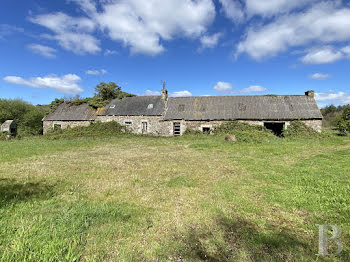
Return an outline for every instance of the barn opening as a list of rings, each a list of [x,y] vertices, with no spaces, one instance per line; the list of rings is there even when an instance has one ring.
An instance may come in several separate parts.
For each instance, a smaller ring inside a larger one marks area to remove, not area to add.
[[[264,122],[265,129],[266,128],[270,130],[277,136],[282,136],[285,124],[286,123],[280,122]]]
[[[181,134],[181,124],[179,122],[175,122],[173,125],[173,132],[174,136],[180,136]]]
[[[210,134],[210,127],[203,127],[202,130],[203,133],[206,134]]]

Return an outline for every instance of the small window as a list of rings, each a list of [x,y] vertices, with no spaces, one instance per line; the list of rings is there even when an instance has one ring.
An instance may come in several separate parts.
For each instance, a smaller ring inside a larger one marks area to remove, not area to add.
[[[116,107],[113,103],[111,106],[110,104],[110,109],[114,109]]]
[[[202,130],[202,132],[206,134],[210,134],[210,127],[203,127]]]
[[[142,128],[142,132],[143,134],[147,133],[148,129],[148,123],[144,121],[144,122],[141,123]]]
[[[126,121],[124,122],[126,126],[131,126],[132,125],[132,121]]]
[[[54,130],[58,130],[62,129],[62,126],[59,124],[54,124]]]
[[[153,109],[153,104],[149,104],[147,108],[148,109]]]

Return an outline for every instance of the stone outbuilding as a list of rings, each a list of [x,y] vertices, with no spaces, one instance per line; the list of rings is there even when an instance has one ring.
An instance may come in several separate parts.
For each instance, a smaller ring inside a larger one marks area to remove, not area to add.
[[[1,126],[1,132],[6,132],[11,136],[16,136],[17,134],[17,125],[15,121],[13,120],[8,120],[4,122]]]
[[[96,120],[97,113],[95,109],[87,104],[76,105],[69,103],[63,103],[53,112],[46,116],[43,120],[43,132],[44,134],[53,129],[57,128],[64,129],[68,127],[85,126],[89,125]]]
[[[186,129],[198,130],[205,133],[209,133],[217,126],[228,121],[238,120],[253,125],[260,125],[272,130],[276,135],[280,135],[290,124],[294,120],[299,120],[321,133],[323,118],[315,100],[313,91],[309,91],[302,95],[271,95],[249,96],[214,96],[192,97],[168,97],[167,89],[163,88],[160,96],[139,96],[113,100],[103,109],[96,110],[85,104],[78,106],[63,104],[53,113],[44,119],[44,132],[57,125],[64,129],[68,126],[87,125],[94,121],[106,122],[115,121],[129,128],[135,134],[149,134],[163,136],[181,136]]]

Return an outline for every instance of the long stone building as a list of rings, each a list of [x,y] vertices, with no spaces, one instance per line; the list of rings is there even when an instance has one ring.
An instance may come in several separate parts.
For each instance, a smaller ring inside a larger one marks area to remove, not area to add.
[[[180,136],[187,129],[199,130],[203,132],[209,132],[222,123],[226,121],[238,120],[253,125],[260,125],[268,128],[279,134],[290,125],[292,120],[300,120],[320,133],[322,129],[322,115],[315,101],[313,91],[305,92],[305,95],[271,95],[249,96],[216,96],[194,97],[168,97],[167,89],[163,88],[160,96],[138,96],[112,100],[105,108],[96,110],[85,104],[76,106],[65,103],[59,106],[57,110],[43,119],[44,133],[56,126],[62,128],[88,125],[94,121],[106,122],[115,121],[130,128],[136,134],[149,134],[163,136]]]

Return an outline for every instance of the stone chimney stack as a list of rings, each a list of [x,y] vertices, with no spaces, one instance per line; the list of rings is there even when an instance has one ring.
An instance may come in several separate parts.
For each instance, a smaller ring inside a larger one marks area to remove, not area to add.
[[[305,94],[306,96],[314,98],[312,97],[314,97],[314,93],[316,93],[312,90],[308,90],[310,91],[306,91]]]
[[[165,81],[163,81],[163,87],[161,91],[161,98],[166,101],[168,98],[168,92],[165,87],[166,83],[165,85]]]

